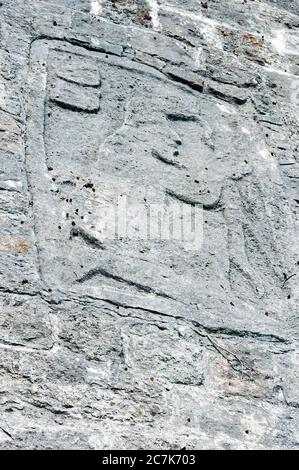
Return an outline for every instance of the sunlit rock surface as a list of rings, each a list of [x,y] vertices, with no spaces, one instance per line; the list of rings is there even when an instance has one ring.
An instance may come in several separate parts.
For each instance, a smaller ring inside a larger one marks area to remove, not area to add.
[[[298,2],[289,0],[168,0],[3,0],[0,5],[0,278],[0,449],[298,449],[298,229],[296,225],[299,204],[298,183],[299,38]],[[197,246],[191,247],[182,240],[142,235],[139,217],[131,213],[129,236],[105,236],[103,215],[123,198],[148,210],[179,204],[188,211],[200,209]]]

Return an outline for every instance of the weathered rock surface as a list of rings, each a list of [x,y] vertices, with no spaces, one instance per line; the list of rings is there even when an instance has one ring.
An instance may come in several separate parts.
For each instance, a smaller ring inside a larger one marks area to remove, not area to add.
[[[134,448],[173,449],[298,449],[298,226],[298,201],[299,20],[297,0],[44,0],[3,0],[0,4],[0,370],[0,449],[130,449]],[[137,238],[103,239],[97,229],[103,208],[122,194],[150,205],[178,201],[188,206],[203,206],[203,244],[200,250],[186,250],[183,243]]]

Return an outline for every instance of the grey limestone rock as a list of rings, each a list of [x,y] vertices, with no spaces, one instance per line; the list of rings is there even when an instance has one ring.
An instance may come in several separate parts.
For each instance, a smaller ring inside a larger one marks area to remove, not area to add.
[[[298,229],[299,13],[297,0],[206,0],[3,0],[0,4],[0,449],[298,449],[298,295]],[[128,236],[105,237],[103,217],[125,197],[131,205],[141,204],[145,211],[176,205],[190,211],[200,210],[200,245],[192,249],[179,240],[148,236],[152,227],[141,227],[138,215],[130,211]]]

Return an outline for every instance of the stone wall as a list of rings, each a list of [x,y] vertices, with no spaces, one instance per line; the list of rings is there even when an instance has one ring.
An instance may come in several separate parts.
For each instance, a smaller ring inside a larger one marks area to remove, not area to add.
[[[293,449],[298,447],[298,240],[296,221],[298,206],[299,17],[297,0],[46,0],[3,0],[0,4],[0,381],[0,449]],[[131,236],[105,238],[100,228],[103,212],[123,196],[148,208],[180,204],[189,210],[201,208],[200,245],[190,249],[182,240],[138,237],[138,225],[130,218]]]

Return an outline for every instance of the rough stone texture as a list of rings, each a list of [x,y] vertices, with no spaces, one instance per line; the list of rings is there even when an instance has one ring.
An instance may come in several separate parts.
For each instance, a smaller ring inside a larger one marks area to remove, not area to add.
[[[298,449],[298,230],[295,225],[299,202],[298,131],[299,88],[298,7],[297,0],[46,0],[3,0],[0,4],[0,288],[0,445],[2,449],[105,449],[117,448],[260,449]],[[188,204],[204,204],[203,248],[197,252],[186,250],[181,244],[139,240],[102,240],[96,229],[100,208],[121,192],[137,197],[143,187],[148,204],[178,199]]]

